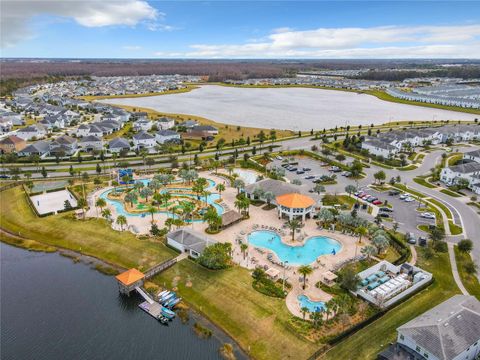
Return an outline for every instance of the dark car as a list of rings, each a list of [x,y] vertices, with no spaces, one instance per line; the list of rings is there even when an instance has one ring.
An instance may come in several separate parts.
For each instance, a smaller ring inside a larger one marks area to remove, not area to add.
[[[296,171],[299,170],[295,167],[291,167],[293,168],[287,169],[292,172],[294,171]]]
[[[427,244],[427,238],[424,236],[420,236],[418,240],[420,246],[426,246]]]
[[[391,216],[387,213],[382,212],[378,214],[379,216],[384,218],[388,218]]]
[[[378,211],[385,212],[390,212],[390,213],[394,211],[393,209],[386,207],[382,207],[378,209],[380,210]]]
[[[311,171],[311,168],[305,167],[304,166],[303,171],[308,172],[306,171]]]
[[[396,196],[396,195],[400,194],[400,191],[396,190],[390,190],[388,193],[388,195],[392,196]]]
[[[296,174],[300,174],[298,175],[303,174],[306,172],[302,170],[298,170],[297,169]]]

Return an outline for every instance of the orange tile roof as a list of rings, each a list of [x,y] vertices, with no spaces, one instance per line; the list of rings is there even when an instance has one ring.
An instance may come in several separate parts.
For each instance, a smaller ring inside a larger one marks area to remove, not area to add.
[[[276,197],[276,200],[277,204],[290,208],[306,208],[315,204],[315,201],[311,198],[307,196],[301,194],[295,193],[288,193],[290,194],[286,194]]]
[[[116,276],[116,279],[123,284],[127,286],[132,284],[144,278],[145,276],[143,273],[138,270],[134,268],[132,268]]]

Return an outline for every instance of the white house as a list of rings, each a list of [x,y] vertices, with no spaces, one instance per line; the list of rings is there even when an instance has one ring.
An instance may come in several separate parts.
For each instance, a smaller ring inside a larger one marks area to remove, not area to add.
[[[398,352],[413,353],[419,357],[410,357],[432,360],[470,360],[477,359],[480,354],[480,302],[474,296],[456,295],[403,325],[397,328],[397,340]],[[382,356],[383,352],[379,357],[383,359],[392,359],[395,357]]]
[[[362,149],[368,150],[370,154],[378,156],[383,156],[384,158],[388,158],[393,156],[399,152],[399,148],[381,140],[373,138],[369,138],[368,140],[363,141],[361,145]]]
[[[180,134],[174,131],[170,130],[161,130],[156,133],[155,136],[156,141],[160,144],[162,144],[166,142],[179,141],[181,137]]]
[[[151,149],[155,147],[156,145],[156,141],[155,137],[151,135],[146,132],[142,131],[143,132],[138,133],[133,136],[133,142],[136,149]]]
[[[149,120],[145,118],[143,118],[134,122],[133,127],[135,131],[148,131],[152,129],[153,123]]]
[[[47,128],[40,124],[35,124],[18,130],[16,133],[17,136],[27,141],[32,139],[34,138],[38,139],[44,137],[47,133]]]
[[[114,153],[118,153],[122,151],[130,151],[131,146],[128,140],[124,138],[114,138],[109,142],[108,147],[110,152]]]
[[[464,153],[463,159],[472,160],[476,162],[480,163],[480,150],[476,150],[472,151]]]
[[[201,255],[206,247],[218,243],[214,240],[209,238],[203,234],[187,228],[183,228],[171,232],[167,234],[167,244],[173,247],[181,252],[188,252],[191,257],[196,258]]]
[[[81,148],[85,151],[102,150],[103,148],[103,140],[99,137],[91,135],[89,135],[80,139],[78,144],[80,148]]]
[[[165,117],[162,117],[156,121],[157,128],[160,130],[167,130],[172,128],[175,126],[175,122],[174,119]]]
[[[473,185],[480,182],[480,163],[476,162],[470,162],[461,164],[450,167],[446,167],[442,169],[440,176],[441,181],[450,186],[457,184],[459,179],[466,179],[469,183],[469,188],[476,192],[480,190],[480,188],[476,187],[474,189]]]

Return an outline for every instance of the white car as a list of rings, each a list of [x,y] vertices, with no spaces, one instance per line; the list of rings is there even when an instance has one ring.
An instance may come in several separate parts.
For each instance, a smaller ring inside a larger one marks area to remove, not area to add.
[[[406,202],[413,202],[415,199],[411,197],[408,197],[403,200]]]
[[[283,157],[279,156],[277,156],[276,159],[279,160],[283,160]]]
[[[402,200],[406,199],[407,197],[407,195],[405,194],[400,194],[399,198]]]
[[[422,219],[423,218],[430,219],[435,219],[435,214],[429,212],[425,212],[421,214]]]

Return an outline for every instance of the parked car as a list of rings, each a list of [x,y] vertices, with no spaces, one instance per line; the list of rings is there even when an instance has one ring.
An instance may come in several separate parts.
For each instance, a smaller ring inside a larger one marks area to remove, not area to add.
[[[288,163],[285,163],[281,165],[282,167],[286,168],[290,166]]]
[[[310,180],[310,179],[314,179],[316,177],[313,175],[309,175],[305,177],[305,179]]]
[[[276,159],[279,160],[283,160],[283,157],[279,156],[276,156]]]
[[[378,211],[385,212],[390,212],[390,213],[394,211],[393,209],[386,207],[382,207],[378,209],[380,210]]]
[[[414,233],[410,232],[409,231],[406,235],[407,242],[411,244],[416,244],[416,238]]]
[[[427,244],[427,238],[424,236],[420,236],[418,240],[420,246],[426,246]]]
[[[399,199],[403,200],[407,198],[409,196],[406,194],[400,194]]]
[[[388,193],[388,195],[392,196],[396,196],[396,195],[400,194],[400,191],[396,190],[390,190]]]
[[[381,205],[383,202],[382,201],[377,199],[378,200],[374,200],[372,203],[372,204],[377,205]]]
[[[378,199],[379,198],[377,198],[373,196],[372,196],[368,198],[367,197],[367,202],[373,203],[372,202],[374,201]]]
[[[303,174],[306,172],[302,170],[298,170],[297,169],[296,174],[300,174],[298,175]]]
[[[297,171],[297,168],[295,167],[286,168],[290,171],[293,172],[293,171]]]
[[[407,197],[403,200],[406,202],[411,202],[415,201],[415,199],[409,196],[410,197]]]
[[[303,171],[307,172],[312,170],[310,169],[312,168],[305,167],[303,167]]]
[[[379,216],[384,218],[388,218],[391,216],[387,213],[382,212],[378,214]]]
[[[433,213],[428,212],[424,212],[423,214],[422,212],[420,216],[423,218],[430,219],[435,219],[435,214]]]

